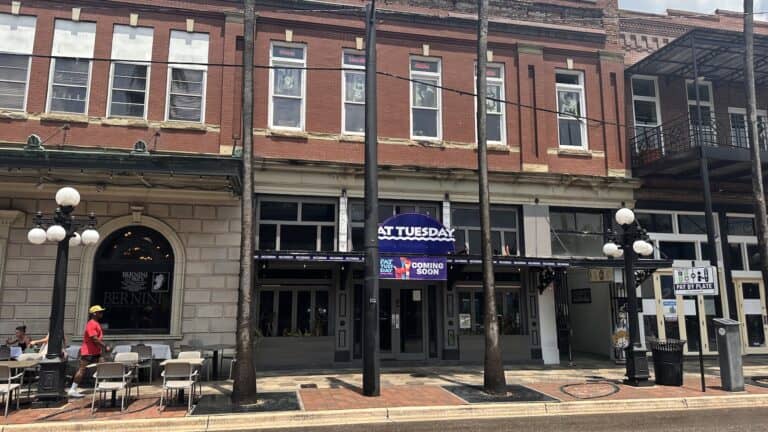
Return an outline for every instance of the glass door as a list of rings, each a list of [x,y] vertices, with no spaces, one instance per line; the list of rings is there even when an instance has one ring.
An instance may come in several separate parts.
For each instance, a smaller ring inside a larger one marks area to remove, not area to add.
[[[744,344],[746,354],[759,353],[768,353],[768,346],[766,339],[767,330],[766,323],[765,290],[761,280],[740,280],[736,282],[739,314],[741,323],[742,337]]]
[[[420,287],[418,288],[399,288],[399,311],[400,317],[399,340],[399,359],[425,359],[425,304],[424,289]]]
[[[393,358],[392,337],[396,329],[399,324],[399,320],[397,314],[393,314],[393,307],[392,288],[381,287],[379,293],[379,317],[380,357],[386,359]]]

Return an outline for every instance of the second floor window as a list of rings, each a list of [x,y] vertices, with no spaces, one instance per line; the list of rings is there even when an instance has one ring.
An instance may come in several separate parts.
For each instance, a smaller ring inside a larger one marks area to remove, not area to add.
[[[333,202],[309,201],[265,198],[259,201],[258,222],[258,250],[307,251],[334,251],[336,246],[336,207]]]
[[[181,31],[171,31],[169,51],[169,68],[167,106],[166,119],[172,121],[205,122],[205,107],[207,68],[209,45],[209,35],[205,33],[192,33]]]
[[[659,147],[660,139],[660,134],[657,128],[661,125],[660,120],[660,112],[658,98],[658,87],[656,77],[643,77],[637,76],[631,78],[634,120],[636,141],[650,147]]]
[[[710,82],[700,82],[698,86],[694,86],[693,81],[687,81],[686,85],[689,114],[689,119],[691,127],[691,139],[695,146],[699,138],[699,132],[701,132],[702,145],[717,145],[717,133],[715,123],[713,95],[712,92],[712,86]],[[696,89],[698,87],[699,104],[697,108]],[[700,128],[696,127],[699,125],[699,107],[701,112]]]
[[[467,254],[476,255],[481,254],[481,232],[479,206],[458,205],[451,208],[451,222],[455,238],[455,253],[460,254]],[[491,242],[494,255],[511,256],[518,255],[518,215],[517,208],[511,207],[493,206],[490,211],[491,223]]]
[[[16,110],[23,111],[26,107],[26,99],[30,64],[34,41],[36,22],[36,17],[18,16],[7,14],[0,14],[0,109]]]
[[[412,58],[410,62],[411,93],[411,138],[416,139],[440,139],[442,135],[441,118],[441,99],[439,86],[441,85],[441,68],[440,61],[436,59]]]
[[[88,106],[91,65],[94,49],[96,27],[95,23],[78,22],[63,20],[56,20],[54,30],[51,69],[51,77],[49,87],[48,112],[79,114],[87,114]]]
[[[349,51],[343,52],[343,67],[346,69],[357,69],[343,71],[343,83],[342,87],[343,95],[343,112],[342,117],[343,132],[347,134],[363,134],[365,129],[365,57],[364,53]]]
[[[504,78],[504,70],[503,65],[491,64],[487,68],[487,98],[486,102],[487,112],[487,139],[489,143],[505,144],[505,104],[501,101],[505,99]]]
[[[303,45],[276,43],[271,46],[270,64],[272,68],[270,72],[270,96],[269,123],[272,128],[299,130],[304,130],[305,108],[305,72],[303,68],[306,66],[306,47]]]
[[[146,118],[147,100],[149,77],[149,62],[152,57],[153,29],[144,27],[135,27],[116,25],[113,32],[112,55],[111,86],[108,116]]]
[[[584,78],[583,72],[567,70],[569,71],[556,71],[556,84],[558,119],[559,143],[560,147],[587,149],[587,143],[586,112],[585,105]]]

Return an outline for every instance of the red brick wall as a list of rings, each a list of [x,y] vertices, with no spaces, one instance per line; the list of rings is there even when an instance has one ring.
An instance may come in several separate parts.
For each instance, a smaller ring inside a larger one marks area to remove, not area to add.
[[[581,38],[579,28],[557,29],[570,37],[556,37],[551,33],[491,33],[490,44],[495,61],[505,65],[506,109],[507,143],[514,151],[491,151],[490,168],[497,171],[521,171],[524,164],[544,166],[551,172],[603,176],[611,169],[626,169],[622,138],[611,123],[624,123],[624,112],[615,108],[624,104],[623,80],[611,83],[611,74],[622,77],[622,64],[599,59],[598,51],[613,48],[597,30],[583,30],[592,36]],[[185,18],[195,18],[195,31],[210,33],[210,63],[239,64],[241,53],[234,48],[243,28],[236,14],[228,19],[221,11],[236,9],[233,1],[155,1],[133,0],[134,5],[97,7],[108,2],[82,2],[81,21],[97,22],[96,57],[110,58],[113,24],[128,24],[130,12],[139,12],[139,25],[154,27],[153,61],[167,61],[170,30],[186,28]],[[423,44],[430,44],[430,56],[442,59],[443,86],[469,92],[474,92],[475,31],[473,24],[457,25],[439,21],[429,25],[411,24],[382,15],[378,49],[379,70],[407,77],[409,73],[409,55],[421,55]],[[358,163],[362,162],[362,143],[338,141],[341,127],[341,75],[339,71],[307,71],[306,138],[265,137],[263,132],[256,134],[256,157]],[[309,67],[340,67],[342,48],[355,48],[355,37],[365,35],[361,17],[350,15],[261,11],[258,19],[255,63],[268,65],[270,40],[284,41],[286,28],[293,30],[294,42],[306,43]],[[205,124],[213,127],[206,131],[161,129],[157,150],[205,153],[218,153],[240,143],[240,105],[241,73],[238,68],[212,66],[208,69]],[[442,91],[442,123],[445,146],[427,147],[416,144],[381,144],[381,164],[455,168],[476,167],[474,101],[471,96]],[[575,69],[585,71],[587,115],[598,122],[589,122],[589,149],[592,155],[558,155],[556,114],[544,111],[556,109],[554,75],[555,68],[566,68],[566,59],[573,59]],[[106,115],[110,62],[95,62],[92,73],[88,124],[72,124],[65,141],[61,133],[45,144],[130,148],[137,139],[147,139],[152,149],[154,129],[100,125],[100,119]],[[45,110],[50,62],[42,57],[33,59],[28,108],[30,120],[1,120],[0,141],[21,142],[32,132],[45,138],[55,133],[64,123],[40,120],[35,116]],[[409,82],[379,76],[379,134],[382,139],[410,140]],[[72,2],[23,2],[22,13],[38,16],[35,53],[49,55],[55,17],[70,19]],[[153,64],[151,70],[148,121],[163,122],[166,108],[167,65]],[[255,69],[255,129],[267,129],[268,69]],[[520,52],[518,44],[531,44],[543,49],[543,55]],[[10,5],[2,4],[0,12],[10,12]],[[517,105],[537,106],[539,111]],[[164,9],[153,9],[145,5],[157,5]]]

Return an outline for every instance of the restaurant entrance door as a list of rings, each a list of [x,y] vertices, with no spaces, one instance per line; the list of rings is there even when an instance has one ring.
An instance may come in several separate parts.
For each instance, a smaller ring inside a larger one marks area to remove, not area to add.
[[[427,324],[428,305],[426,285],[410,281],[403,287],[406,283],[391,281],[381,281],[380,296],[380,321],[379,325],[381,357],[385,359],[410,360],[426,360]]]

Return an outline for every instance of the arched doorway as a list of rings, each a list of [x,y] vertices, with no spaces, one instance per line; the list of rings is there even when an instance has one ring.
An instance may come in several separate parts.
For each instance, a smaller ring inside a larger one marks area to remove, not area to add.
[[[112,232],[101,244],[95,253],[90,300],[90,304],[100,304],[107,309],[102,322],[106,334],[116,335],[167,334],[171,333],[175,261],[173,248],[167,239],[157,231],[146,226],[130,225]]]

